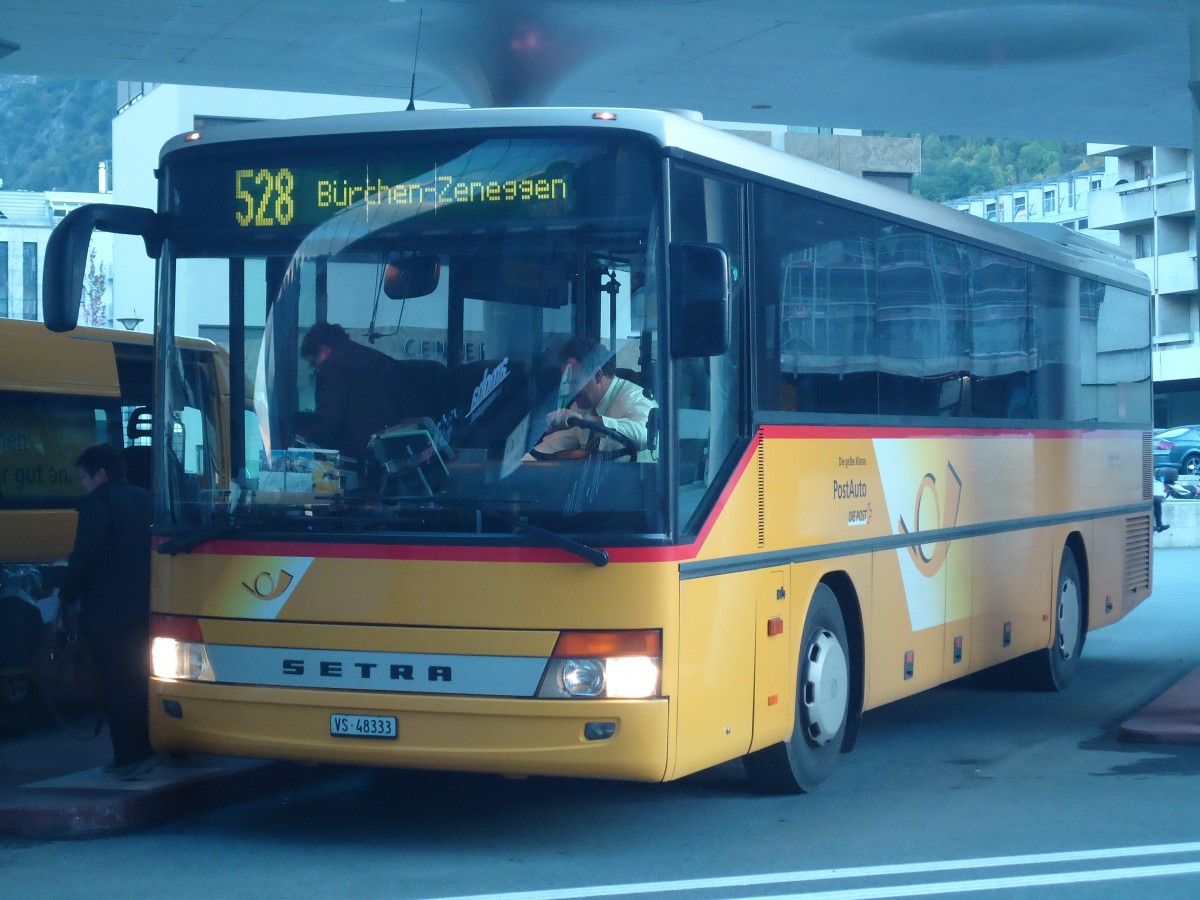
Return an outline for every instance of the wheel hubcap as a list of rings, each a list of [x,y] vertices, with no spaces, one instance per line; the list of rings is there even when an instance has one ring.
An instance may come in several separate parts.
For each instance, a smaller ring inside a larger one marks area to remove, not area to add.
[[[1078,587],[1071,579],[1063,579],[1060,585],[1058,604],[1058,645],[1061,656],[1065,659],[1070,659],[1075,655],[1079,639],[1079,630],[1081,615],[1080,599]]]
[[[806,649],[802,677],[801,710],[806,739],[818,746],[828,744],[839,731],[846,717],[848,699],[849,669],[845,652],[834,634],[825,628],[816,633]]]

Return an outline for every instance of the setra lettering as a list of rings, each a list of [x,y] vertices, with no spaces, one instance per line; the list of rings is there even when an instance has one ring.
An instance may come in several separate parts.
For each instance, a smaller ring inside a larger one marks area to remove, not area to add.
[[[420,680],[430,683],[453,683],[453,667],[445,665],[428,665],[418,677],[418,668],[410,664],[394,663],[384,667],[381,663],[359,661],[351,662],[335,659],[324,659],[308,660],[301,658],[287,658],[281,662],[281,673],[286,676],[300,677],[313,669],[321,678],[373,682],[397,681],[412,682]]]

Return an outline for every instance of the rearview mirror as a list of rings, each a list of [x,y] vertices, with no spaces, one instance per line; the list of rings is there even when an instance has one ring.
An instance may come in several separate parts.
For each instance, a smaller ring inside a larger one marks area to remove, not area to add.
[[[387,260],[384,277],[384,292],[390,299],[405,299],[426,296],[434,292],[439,284],[440,274],[440,261],[436,255],[416,253],[393,253]]]
[[[709,357],[723,354],[728,350],[731,288],[730,264],[725,250],[717,244],[675,242],[670,247],[670,316],[671,356],[675,358]]]
[[[136,235],[144,238],[147,254],[152,258],[158,258],[162,240],[156,213],[146,208],[106,204],[86,204],[68,212],[51,233],[46,246],[43,281],[43,316],[47,328],[56,332],[65,332],[76,328],[92,232],[99,231]]]

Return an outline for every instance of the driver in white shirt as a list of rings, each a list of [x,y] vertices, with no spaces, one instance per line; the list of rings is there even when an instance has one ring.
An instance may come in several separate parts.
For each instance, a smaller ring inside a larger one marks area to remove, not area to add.
[[[559,352],[565,388],[564,397],[574,397],[568,405],[546,416],[546,432],[526,459],[541,459],[565,451],[609,452],[623,449],[621,442],[596,430],[568,423],[572,417],[596,422],[624,436],[641,452],[647,445],[647,423],[651,409],[656,405],[637,384],[617,376],[615,356],[602,344],[591,338],[575,337],[565,343]]]

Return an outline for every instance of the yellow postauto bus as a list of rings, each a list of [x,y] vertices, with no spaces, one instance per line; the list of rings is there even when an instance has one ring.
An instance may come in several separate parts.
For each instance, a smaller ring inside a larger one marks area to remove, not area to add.
[[[185,295],[228,310],[231,345],[255,387],[256,438],[237,416],[223,424],[246,468],[226,490],[212,474],[199,492],[176,483],[170,441],[160,442],[153,608],[152,737],[159,749],[388,766],[665,781],[741,757],[752,780],[777,791],[811,790],[853,744],[864,711],[991,666],[1014,684],[1057,691],[1071,679],[1088,633],[1123,617],[1151,591],[1150,359],[1148,282],[1118,251],[1067,232],[1008,229],[745,141],[672,113],[627,109],[445,110],[239,125],[174,138],[161,150],[159,210],[83,207],[58,226],[48,269],[69,299],[91,228],[139,234],[159,260],[158,427],[190,395],[171,336],[176,304]],[[356,454],[329,437],[313,442],[314,378],[300,345],[314,323],[331,323],[392,361],[351,393],[381,391],[390,416]],[[639,402],[643,421],[580,415],[580,375]],[[572,458],[540,452],[548,416],[567,416],[582,436]],[[572,337],[600,344],[599,357],[566,376],[558,351]],[[72,326],[68,302],[52,327]]]
[[[83,494],[73,463],[86,445],[106,441],[123,451],[131,481],[150,488],[154,347],[149,334],[81,326],[69,334],[54,334],[37,322],[0,318],[0,483],[0,732],[20,731],[29,720],[34,700],[30,667],[43,622],[34,614],[36,601],[45,599],[59,583],[63,564],[73,545],[77,506]],[[195,386],[191,401],[176,412],[171,431],[188,480],[228,471],[228,434],[219,431],[226,416],[208,408],[202,413],[196,403],[223,403],[228,393],[228,359],[216,344],[194,338],[179,341],[187,381]]]

